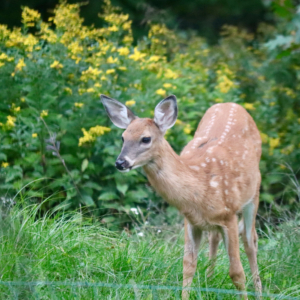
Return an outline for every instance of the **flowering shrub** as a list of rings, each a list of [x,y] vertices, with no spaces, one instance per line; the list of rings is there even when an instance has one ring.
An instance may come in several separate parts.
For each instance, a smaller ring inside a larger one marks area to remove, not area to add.
[[[140,212],[150,207],[157,197],[146,185],[147,181],[138,169],[124,175],[117,172],[114,167],[114,162],[121,148],[121,131],[111,124],[98,97],[103,93],[122,101],[141,117],[152,116],[155,104],[168,94],[176,94],[179,104],[179,117],[174,128],[167,132],[167,138],[177,152],[190,140],[201,118],[207,109],[215,103],[231,101],[243,105],[254,118],[261,132],[263,147],[261,170],[263,175],[261,201],[273,205],[274,212],[279,211],[280,206],[274,205],[281,198],[283,190],[289,188],[282,185],[287,161],[292,167],[300,161],[299,110],[296,100],[299,96],[299,85],[296,80],[300,69],[287,60],[281,61],[273,60],[268,48],[256,46],[252,36],[231,27],[225,27],[220,44],[216,46],[208,46],[204,40],[192,34],[174,32],[159,24],[150,25],[149,35],[134,46],[129,17],[107,2],[101,15],[106,24],[103,28],[85,27],[79,15],[80,5],[63,2],[55,9],[53,17],[46,22],[42,20],[39,13],[26,7],[22,11],[22,28],[9,29],[4,25],[0,25],[0,80],[1,84],[0,103],[0,194],[14,194],[19,192],[31,201],[37,202],[46,197],[51,197],[42,206],[44,210],[54,207],[58,209],[69,209],[84,206],[90,214],[101,217],[102,222],[112,226],[124,225],[131,222],[132,207],[140,207]],[[285,193],[284,202],[290,208],[296,200],[294,193]],[[266,36],[276,32],[274,28],[268,29]]]

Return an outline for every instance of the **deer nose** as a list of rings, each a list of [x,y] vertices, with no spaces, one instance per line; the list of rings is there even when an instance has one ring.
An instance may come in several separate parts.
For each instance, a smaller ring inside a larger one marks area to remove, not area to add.
[[[127,166],[127,161],[123,159],[117,159],[116,163],[115,164],[116,168],[119,170],[123,170],[127,167],[126,164]]]

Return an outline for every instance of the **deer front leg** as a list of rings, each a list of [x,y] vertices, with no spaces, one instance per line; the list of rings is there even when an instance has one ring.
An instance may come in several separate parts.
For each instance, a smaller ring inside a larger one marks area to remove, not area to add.
[[[193,226],[185,219],[185,242],[183,262],[183,287],[188,287],[191,285],[194,274],[196,269],[197,263],[197,256],[199,248],[202,235],[202,230]],[[182,290],[182,299],[186,300],[189,299],[189,290]]]
[[[234,284],[238,290],[243,291],[245,290],[245,276],[243,268],[240,260],[239,245],[239,241],[238,222],[237,217],[235,214],[231,219],[231,220],[226,223],[226,227],[224,229],[224,236],[226,241],[228,254],[230,262],[230,267],[229,274]],[[247,300],[247,295],[243,293],[242,298]]]

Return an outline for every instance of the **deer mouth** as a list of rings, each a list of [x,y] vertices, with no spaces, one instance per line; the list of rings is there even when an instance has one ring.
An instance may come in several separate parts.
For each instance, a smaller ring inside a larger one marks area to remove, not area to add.
[[[131,165],[130,167],[123,169],[118,169],[117,167],[118,171],[119,171],[123,173],[128,172],[132,169]]]

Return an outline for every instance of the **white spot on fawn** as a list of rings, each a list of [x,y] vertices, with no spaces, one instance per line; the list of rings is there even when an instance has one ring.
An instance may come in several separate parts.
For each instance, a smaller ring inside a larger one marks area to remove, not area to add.
[[[202,168],[203,167],[206,167],[206,164],[205,163],[201,163]]]
[[[215,187],[219,186],[218,185],[218,182],[211,180],[210,182],[210,186]]]
[[[225,193],[227,196],[228,194],[228,190],[226,188]]]
[[[188,166],[192,169],[198,171],[200,168],[197,166]]]
[[[209,147],[211,148],[208,148],[206,152],[208,153],[212,153],[212,151],[213,147]]]

